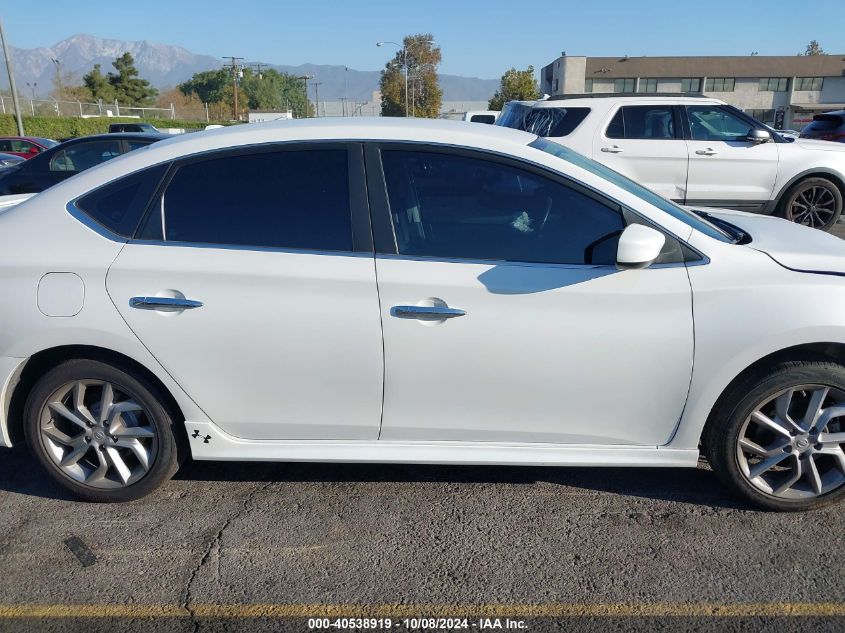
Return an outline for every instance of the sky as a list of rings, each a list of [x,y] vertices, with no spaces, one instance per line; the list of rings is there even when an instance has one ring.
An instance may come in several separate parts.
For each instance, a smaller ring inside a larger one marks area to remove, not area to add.
[[[0,11],[9,44],[22,48],[46,47],[77,33],[127,40],[145,40],[182,46],[193,53],[243,57],[251,61],[295,65],[303,63],[344,65],[357,70],[379,70],[395,51],[374,46],[378,40],[398,40],[410,33],[432,33],[443,54],[440,72],[495,79],[510,67],[539,69],[565,51],[570,55],[607,56],[744,55],[756,50],[760,55],[789,55],[802,52],[809,41],[816,38],[827,52],[845,53],[845,13],[842,1],[816,0],[805,5],[799,0],[771,0],[752,2],[741,0],[546,0],[537,2],[489,0],[342,1],[310,0],[151,0],[119,2],[96,0],[0,0]]]

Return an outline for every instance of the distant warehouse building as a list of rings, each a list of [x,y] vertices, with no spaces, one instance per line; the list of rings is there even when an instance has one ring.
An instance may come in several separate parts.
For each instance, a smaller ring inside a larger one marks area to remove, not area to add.
[[[845,108],[845,55],[782,56],[676,57],[595,57],[569,56],[564,54],[541,70],[541,91],[550,95],[596,93],[700,92],[731,104],[776,128],[801,129],[816,113]]]

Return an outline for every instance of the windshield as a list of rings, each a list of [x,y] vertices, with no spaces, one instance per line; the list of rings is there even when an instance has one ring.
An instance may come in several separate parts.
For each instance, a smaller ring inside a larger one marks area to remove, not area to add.
[[[572,133],[590,112],[590,108],[582,107],[567,108],[563,107],[535,107],[522,103],[513,102],[506,105],[501,115],[496,122],[496,125],[521,130],[544,137],[564,137]]]
[[[604,165],[582,155],[557,143],[546,139],[538,138],[530,146],[560,158],[608,181],[665,212],[691,227],[715,239],[725,242],[735,241],[728,233],[698,215],[679,206]]]

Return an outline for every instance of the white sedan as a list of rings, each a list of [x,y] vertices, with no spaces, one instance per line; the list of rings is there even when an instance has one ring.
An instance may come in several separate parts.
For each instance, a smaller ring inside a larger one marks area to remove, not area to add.
[[[321,119],[234,127],[163,141],[98,166],[0,213],[0,444],[26,440],[38,462],[61,484],[87,501],[125,501],[146,495],[173,475],[182,459],[395,462],[580,466],[696,466],[702,449],[715,471],[737,494],[762,507],[784,510],[811,509],[845,496],[845,245],[835,237],[776,218],[730,212],[701,215],[679,207],[610,170],[556,143],[514,130],[446,121]]]

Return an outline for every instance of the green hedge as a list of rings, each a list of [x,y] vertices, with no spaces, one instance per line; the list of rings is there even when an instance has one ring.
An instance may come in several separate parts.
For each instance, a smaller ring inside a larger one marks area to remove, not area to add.
[[[145,122],[161,128],[203,129],[208,123],[201,121],[173,120],[169,119],[136,119],[113,117],[89,118],[85,119],[77,117],[40,117],[24,116],[23,120],[25,135],[57,139],[109,132],[108,128],[111,123],[122,122],[132,123]],[[17,128],[14,116],[10,114],[0,114],[0,135],[17,135]],[[220,124],[227,125],[228,121]]]

